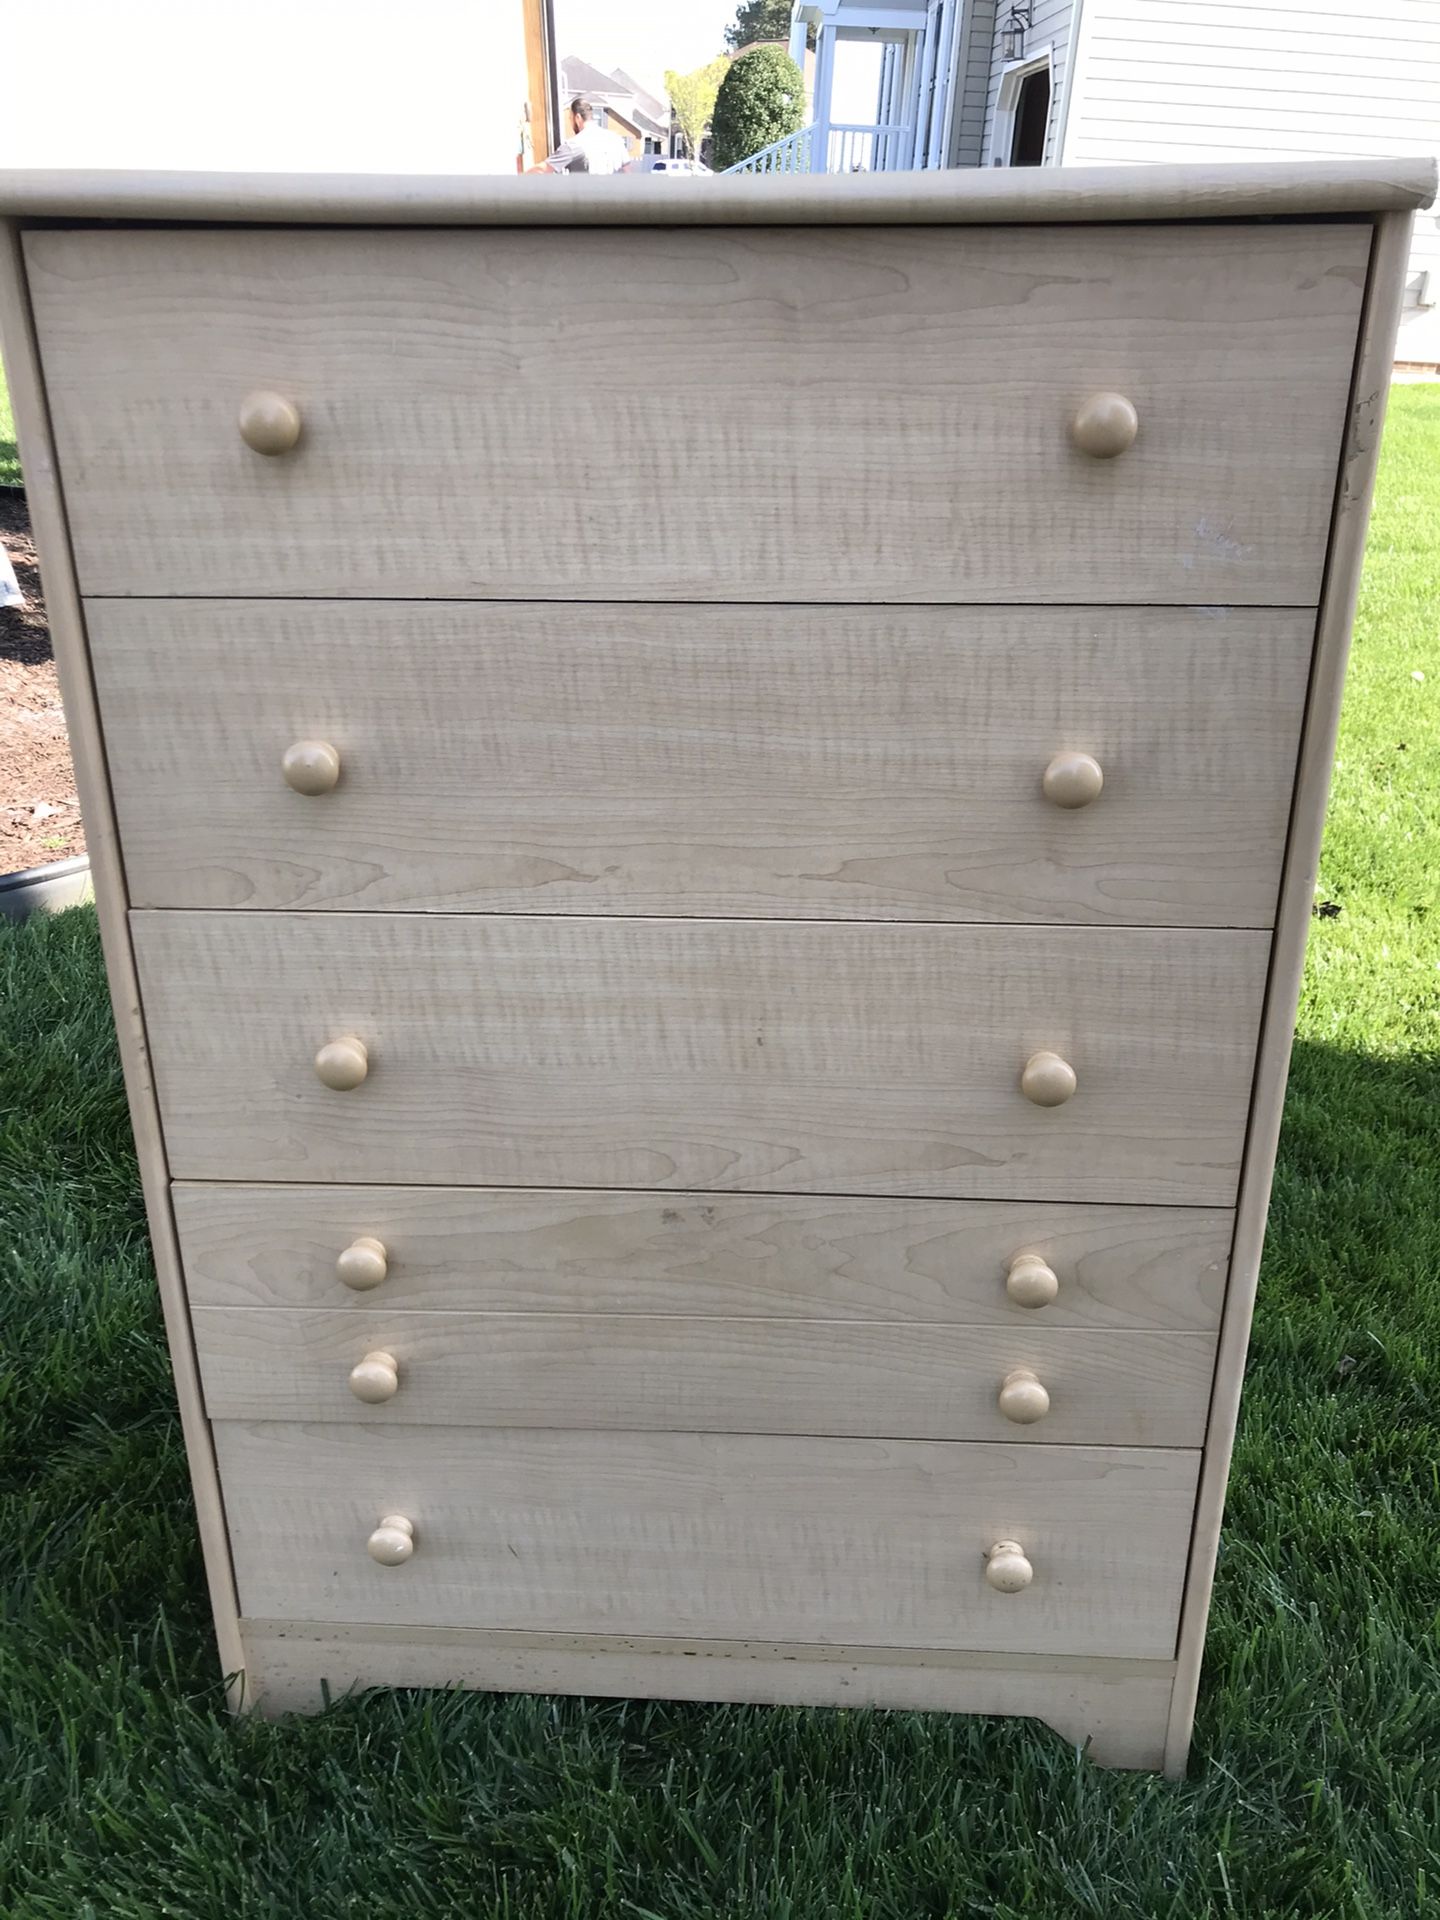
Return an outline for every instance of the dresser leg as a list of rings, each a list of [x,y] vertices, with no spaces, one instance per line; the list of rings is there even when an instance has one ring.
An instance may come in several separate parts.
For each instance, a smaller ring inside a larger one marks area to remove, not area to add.
[[[1070,1744],[1084,1747],[1088,1760],[1104,1768],[1166,1772],[1167,1777],[1179,1777],[1184,1772],[1184,1756],[1178,1768],[1169,1766],[1166,1745],[1169,1710],[1169,1686],[1107,1687],[1105,1697],[1060,1698],[1036,1715]]]

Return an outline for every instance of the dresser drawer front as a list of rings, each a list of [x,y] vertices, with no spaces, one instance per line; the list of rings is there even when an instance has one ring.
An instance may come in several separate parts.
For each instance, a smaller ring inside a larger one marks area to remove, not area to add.
[[[172,1195],[190,1299],[200,1307],[309,1307],[397,1313],[469,1309],[518,1314],[648,1314],[1027,1327],[1129,1328],[1211,1333],[1218,1327],[1233,1223],[1228,1210],[722,1194],[495,1191],[419,1187],[175,1184]],[[1006,1286],[1012,1265],[1025,1254],[1039,1255],[1055,1276],[1054,1298],[1040,1308],[1016,1304]],[[339,1273],[340,1259],[360,1240],[378,1242],[386,1270],[361,1263],[358,1290]]]
[[[946,1648],[1153,1657],[1172,1654],[1199,1455],[1165,1450],[1055,1449],[897,1441],[770,1439],[756,1436],[350,1428],[219,1422],[215,1428],[243,1613],[270,1618]],[[997,1593],[985,1583],[984,1555],[999,1540],[1016,1540],[1033,1563],[1034,1580],[1022,1593]],[[413,1522],[414,1556],[401,1566],[377,1566],[365,1549],[371,1531],[390,1514]]]
[[[394,1313],[381,1306],[365,1311],[196,1309],[193,1316],[208,1413],[212,1418],[395,1425],[679,1430],[1091,1445],[1192,1447],[1202,1445],[1215,1349],[1214,1336],[1188,1333],[986,1328],[783,1319],[591,1314]],[[388,1399],[361,1399],[351,1381],[373,1394],[377,1353],[388,1357],[383,1378],[397,1382]]]
[[[938,1196],[1228,1204],[1234,1199],[1269,943],[1264,933],[480,917],[139,913],[131,916],[152,1058],[175,1177],[902,1193]],[[1051,1049],[1071,1062],[1079,1089],[1064,1106],[1035,1106],[1019,1089],[1025,1062]],[[320,1084],[316,1051],[358,1038],[368,1050],[369,1076],[345,1093]]]
[[[132,897],[137,906],[672,913],[1176,925],[1267,926],[1274,917],[1314,618],[1301,610],[692,608],[526,606],[93,602],[88,621]],[[1104,774],[1099,800],[1071,808],[1046,799],[1041,778],[1057,754],[1091,755]],[[292,791],[281,770],[293,741],[324,739],[339,755],[340,783],[320,796]]]
[[[1367,224],[1292,223],[1253,227],[737,229],[535,232],[40,231],[24,241],[81,584],[86,593],[444,597],[1313,604],[1318,595],[1371,239]],[[1070,444],[1070,424],[1087,398],[1112,388],[1139,410],[1139,438],[1121,458],[1093,459]],[[267,458],[241,441],[236,413],[254,389],[272,389],[298,408],[303,432],[293,451]]]

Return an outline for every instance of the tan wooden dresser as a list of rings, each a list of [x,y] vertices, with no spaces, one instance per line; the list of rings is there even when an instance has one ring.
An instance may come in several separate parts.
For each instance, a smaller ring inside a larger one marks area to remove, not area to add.
[[[935,1708],[1039,1715],[1113,1764],[1184,1766],[1411,211],[1433,192],[1428,163],[750,180],[313,180],[5,175],[4,342],[50,604],[223,1661],[237,1696],[279,1709],[370,1682]]]

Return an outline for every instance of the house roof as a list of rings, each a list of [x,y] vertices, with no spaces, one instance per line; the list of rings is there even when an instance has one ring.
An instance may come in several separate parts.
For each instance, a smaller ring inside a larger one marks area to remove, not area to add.
[[[622,116],[638,131],[663,138],[669,133],[669,109],[637,84],[621,69],[609,75],[577,56],[563,56],[560,63],[562,103],[576,96],[581,96]]]
[[[639,129],[658,138],[668,137],[670,130],[668,116],[663,122],[632,102],[630,112]]]
[[[577,95],[618,96],[632,93],[631,89],[617,83],[617,77],[603,72],[577,56],[563,56],[560,62],[561,90],[566,97]]]
[[[616,68],[613,78],[628,90],[642,111],[656,121],[668,124],[670,113],[668,100],[657,96],[649,91],[623,68]]]

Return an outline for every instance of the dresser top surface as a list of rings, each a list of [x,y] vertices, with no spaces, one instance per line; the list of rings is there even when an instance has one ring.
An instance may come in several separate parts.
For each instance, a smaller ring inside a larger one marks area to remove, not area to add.
[[[1222,164],[938,171],[863,175],[717,176],[681,181],[653,176],[463,176],[0,170],[0,217],[305,224],[573,226],[679,226],[801,224],[1003,224],[1376,214],[1428,206],[1436,194],[1437,174],[1434,157]]]

